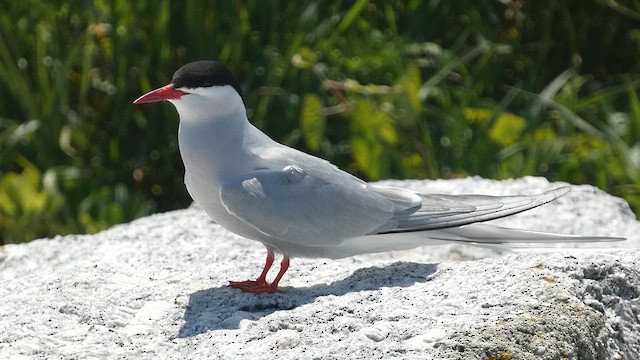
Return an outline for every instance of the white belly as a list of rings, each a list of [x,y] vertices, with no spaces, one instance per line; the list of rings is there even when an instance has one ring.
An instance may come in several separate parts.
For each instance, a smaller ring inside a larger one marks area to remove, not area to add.
[[[228,212],[222,203],[219,196],[219,184],[211,180],[196,176],[190,176],[188,169],[185,175],[185,184],[189,193],[195,202],[199,204],[212,219],[218,224],[230,231],[239,235],[255,240],[263,242],[265,235]]]

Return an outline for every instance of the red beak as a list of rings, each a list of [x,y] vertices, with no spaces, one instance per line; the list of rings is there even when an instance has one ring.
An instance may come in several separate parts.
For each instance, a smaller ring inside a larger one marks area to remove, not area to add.
[[[173,84],[170,84],[154,90],[143,95],[137,99],[132,103],[136,104],[147,103],[164,101],[166,100],[179,99],[188,93],[174,88]]]

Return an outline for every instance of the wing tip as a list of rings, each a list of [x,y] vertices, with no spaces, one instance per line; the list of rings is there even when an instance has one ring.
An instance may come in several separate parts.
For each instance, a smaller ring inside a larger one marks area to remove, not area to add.
[[[530,208],[534,208],[539,206],[545,204],[549,203],[565,195],[571,191],[571,185],[566,185],[549,190],[541,193],[537,195],[532,195],[533,203],[537,205],[530,206]]]
[[[553,192],[555,195],[556,193],[556,198],[562,197],[571,191],[571,186],[569,185],[565,185],[551,190],[548,192]]]

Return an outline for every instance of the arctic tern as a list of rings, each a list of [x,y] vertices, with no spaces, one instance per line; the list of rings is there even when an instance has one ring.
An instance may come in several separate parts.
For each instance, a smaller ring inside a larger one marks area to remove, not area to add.
[[[482,246],[512,248],[533,246],[544,243],[615,241],[622,239],[616,238],[573,236],[512,229],[477,223],[518,213],[552,201],[568,192],[570,187],[561,187],[540,194],[515,196],[421,194],[406,189],[383,186],[365,182],[324,160],[277,143],[248,122],[241,85],[225,65],[214,61],[197,61],[185,65],[175,72],[171,83],[148,93],[135,100],[134,104],[168,101],[174,105],[180,116],[178,135],[180,153],[185,166],[185,185],[190,195],[216,223],[232,232],[262,243],[267,248],[267,259],[263,270],[256,280],[230,282],[230,286],[252,293],[275,292],[282,277],[289,267],[290,257],[330,258],[334,259],[369,253],[411,249],[419,246],[448,243],[461,243]],[[267,282],[267,274],[274,261],[276,252],[283,256],[280,269],[273,281]]]

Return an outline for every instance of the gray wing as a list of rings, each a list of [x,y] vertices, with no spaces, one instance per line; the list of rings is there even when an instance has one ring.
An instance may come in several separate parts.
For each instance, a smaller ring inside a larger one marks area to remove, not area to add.
[[[328,162],[290,148],[280,147],[268,147],[256,152],[256,156],[266,160],[266,166],[276,163],[290,163],[297,169],[305,169],[305,182],[314,181],[318,184],[333,184],[332,194],[340,198],[318,206],[332,213],[331,207],[336,202],[341,206],[350,209],[341,214],[355,217],[356,224],[365,220],[356,213],[363,211],[373,211],[372,215],[376,221],[382,221],[389,215],[385,222],[377,224],[377,227],[366,234],[377,234],[441,229],[466,225],[507,216],[534,208],[554,200],[571,190],[568,186],[557,188],[541,194],[512,196],[462,195],[418,194],[405,189],[368,184],[340,170]],[[381,214],[363,207],[374,198],[375,206],[384,206]],[[391,201],[391,205],[385,203],[372,193],[376,193],[383,198]],[[318,189],[309,192],[307,199],[314,199],[317,194],[312,193]],[[349,207],[343,202],[347,199],[356,203]],[[357,200],[349,198],[363,196]],[[371,226],[375,221],[366,224]],[[339,183],[348,185],[335,185]],[[356,194],[349,192],[354,190]]]
[[[384,229],[378,233],[404,232],[441,229],[455,227],[494,219],[511,215],[534,208],[552,201],[568,192],[571,189],[567,186],[554,189],[540,194],[530,195],[508,196],[466,195],[440,195],[436,194],[422,195],[422,206],[416,211],[409,213],[405,212],[397,214],[392,220],[396,223],[393,229]]]
[[[314,171],[312,167],[308,172],[297,166],[287,166],[280,170],[267,169],[259,170],[236,177],[224,182],[220,187],[220,198],[227,211],[264,234],[282,240],[308,246],[322,246],[338,244],[348,238],[374,233],[382,225],[386,224],[398,211],[398,207],[393,201],[377,192],[371,190],[369,185],[349,176],[341,176],[341,171],[330,174]]]
[[[541,194],[515,196],[417,194],[408,190],[365,183],[325,161],[288,148],[271,147],[259,150],[260,157],[269,169],[259,170],[228,180],[220,186],[220,198],[227,211],[264,234],[286,241],[312,246],[336,245],[348,238],[364,235],[442,229],[495,219],[527,210],[552,201],[569,191],[569,187],[558,188]],[[287,162],[291,165],[274,168],[274,164]]]

